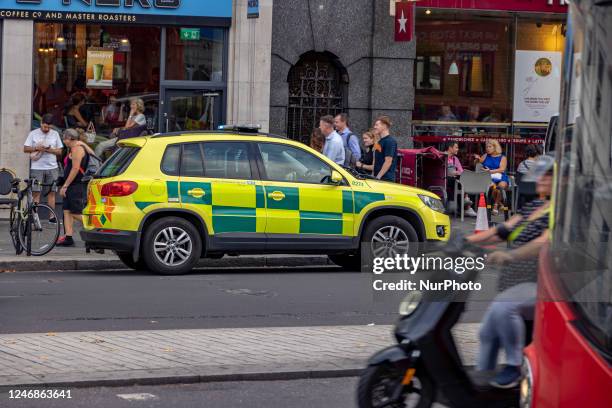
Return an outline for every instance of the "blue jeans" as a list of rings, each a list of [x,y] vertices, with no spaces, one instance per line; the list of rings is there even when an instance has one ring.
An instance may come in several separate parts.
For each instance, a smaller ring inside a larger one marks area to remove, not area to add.
[[[480,346],[477,367],[480,371],[494,370],[496,366],[499,349],[503,347],[506,357],[506,365],[520,366],[522,362],[522,351],[525,345],[525,325],[524,320],[533,320],[537,290],[537,284],[529,282],[514,286],[498,294],[486,312],[479,334],[480,340]]]

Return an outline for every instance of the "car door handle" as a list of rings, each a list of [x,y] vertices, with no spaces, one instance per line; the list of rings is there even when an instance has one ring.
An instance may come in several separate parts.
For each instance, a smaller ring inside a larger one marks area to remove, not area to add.
[[[193,188],[195,189],[188,190],[187,194],[195,198],[200,198],[204,196],[206,194],[204,190],[200,188]]]
[[[285,198],[285,194],[283,192],[279,191],[275,191],[268,194],[268,197],[276,201],[279,201],[284,199]]]

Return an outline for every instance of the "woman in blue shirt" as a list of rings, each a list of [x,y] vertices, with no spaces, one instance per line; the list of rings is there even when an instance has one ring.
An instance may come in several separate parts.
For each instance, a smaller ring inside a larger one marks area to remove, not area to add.
[[[507,165],[507,158],[503,155],[501,146],[497,140],[491,139],[486,142],[486,154],[482,156],[475,155],[476,160],[480,163],[482,163],[483,169],[491,174],[492,182],[491,188],[493,189],[494,207],[492,212],[495,216],[499,213],[498,208],[500,207],[503,195],[501,190],[506,190],[509,184],[509,180],[506,173]]]

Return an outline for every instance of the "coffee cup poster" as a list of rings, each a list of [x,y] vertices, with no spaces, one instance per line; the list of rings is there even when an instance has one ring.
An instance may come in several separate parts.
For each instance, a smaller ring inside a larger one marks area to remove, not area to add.
[[[561,84],[561,72],[562,56],[561,52],[529,51],[518,50],[516,53],[515,68],[514,99],[513,120],[519,122],[548,122],[551,117],[559,112]]]
[[[113,69],[114,55],[112,49],[88,49],[87,54],[87,69],[86,67],[87,85],[88,88],[112,88],[113,84]]]

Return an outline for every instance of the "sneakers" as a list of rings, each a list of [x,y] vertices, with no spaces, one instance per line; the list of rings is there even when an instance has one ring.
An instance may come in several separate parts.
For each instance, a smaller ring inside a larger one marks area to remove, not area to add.
[[[466,206],[471,206],[473,202],[472,201],[468,195],[466,195],[464,199],[464,202]]]
[[[505,389],[516,387],[519,383],[521,379],[521,368],[518,366],[505,366],[503,370],[498,373],[492,381],[491,379],[490,385],[494,387]]]
[[[57,218],[53,217],[55,218],[51,218],[47,221],[51,224],[57,224],[58,220],[57,222]]]
[[[477,213],[475,211],[472,207],[470,207],[463,213],[467,216],[472,217],[477,217]]]
[[[63,247],[68,247],[76,245],[73,239],[72,236],[61,236],[56,242],[56,246]]]

